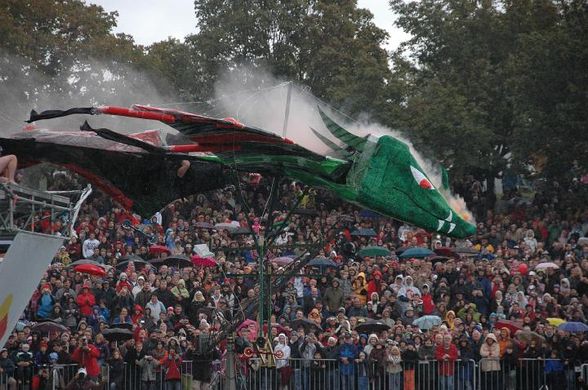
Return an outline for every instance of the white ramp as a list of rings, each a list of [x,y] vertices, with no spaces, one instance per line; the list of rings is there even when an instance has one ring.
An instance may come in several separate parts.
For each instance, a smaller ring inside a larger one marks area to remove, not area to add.
[[[57,251],[63,242],[64,237],[52,236],[24,231],[19,231],[0,265],[0,348],[4,346],[10,334],[14,328],[20,316],[25,309],[40,280],[43,276]]]

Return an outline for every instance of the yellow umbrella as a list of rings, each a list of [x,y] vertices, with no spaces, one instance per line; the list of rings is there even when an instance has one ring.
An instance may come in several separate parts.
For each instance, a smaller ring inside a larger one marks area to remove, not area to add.
[[[548,323],[553,326],[558,326],[561,324],[566,322],[566,321],[560,318],[547,318]]]

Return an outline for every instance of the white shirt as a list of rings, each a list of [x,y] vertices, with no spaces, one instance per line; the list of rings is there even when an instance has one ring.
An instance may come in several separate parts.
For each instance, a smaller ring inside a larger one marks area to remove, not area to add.
[[[94,253],[94,249],[99,246],[100,242],[100,241],[96,239],[92,239],[88,238],[83,243],[83,247],[82,249],[84,258],[88,258],[92,257]]]

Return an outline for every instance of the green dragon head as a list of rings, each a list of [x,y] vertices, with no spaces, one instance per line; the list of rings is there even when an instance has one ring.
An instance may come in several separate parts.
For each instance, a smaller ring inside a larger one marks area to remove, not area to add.
[[[447,200],[443,195],[433,184],[415,158],[406,144],[390,136],[381,136],[372,149],[367,145],[358,162],[360,167],[364,164],[364,168],[350,172],[348,179],[356,181],[359,186],[358,201],[370,208],[395,218],[435,232],[454,237],[465,237],[475,234],[475,226],[462,218],[449,204]],[[352,176],[359,173],[358,177]]]
[[[347,176],[347,186],[353,188],[356,198],[351,200],[365,207],[389,216],[444,235],[462,238],[475,234],[476,226],[468,222],[453,209],[444,195],[433,184],[410,150],[407,144],[393,137],[385,135],[378,137],[358,137],[339,126],[319,109],[324,123],[331,133],[356,153],[350,157],[353,162],[352,167]]]

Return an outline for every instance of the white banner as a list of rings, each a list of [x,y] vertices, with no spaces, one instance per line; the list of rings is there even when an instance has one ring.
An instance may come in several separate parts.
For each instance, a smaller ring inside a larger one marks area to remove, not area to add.
[[[53,236],[23,231],[19,231],[4,257],[0,270],[0,348],[4,346],[8,338],[26,307],[33,293],[48,267],[55,254],[63,242],[64,237]]]

